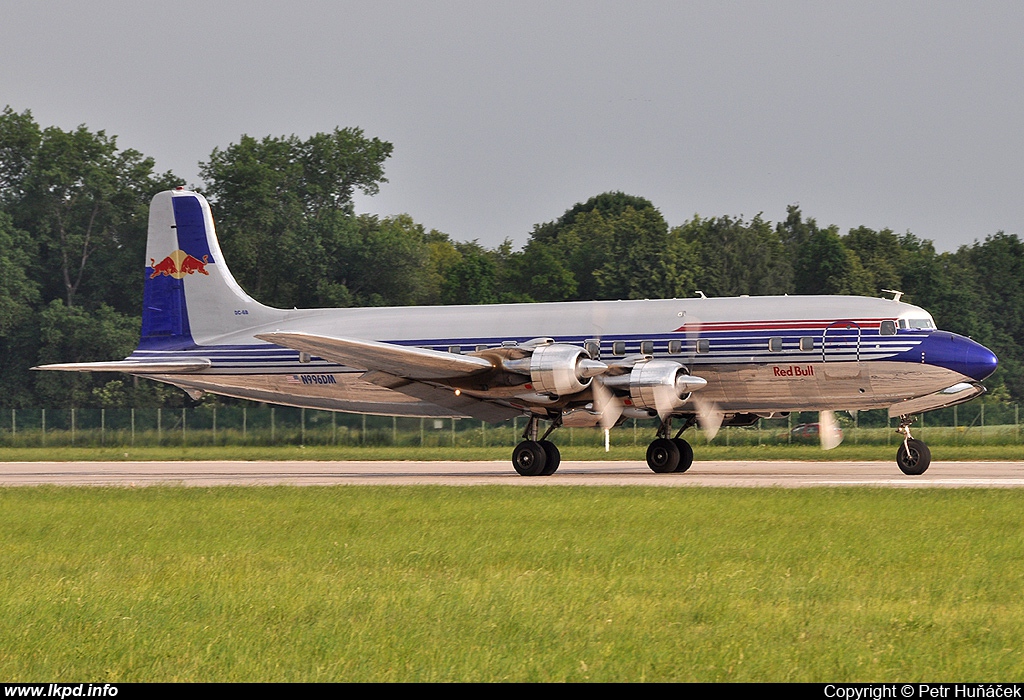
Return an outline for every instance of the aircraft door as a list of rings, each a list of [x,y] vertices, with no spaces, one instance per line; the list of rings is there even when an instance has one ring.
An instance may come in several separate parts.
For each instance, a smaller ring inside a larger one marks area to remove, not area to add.
[[[823,362],[860,362],[861,330],[859,325],[852,321],[838,321],[829,325],[824,331],[822,341],[822,356]]]

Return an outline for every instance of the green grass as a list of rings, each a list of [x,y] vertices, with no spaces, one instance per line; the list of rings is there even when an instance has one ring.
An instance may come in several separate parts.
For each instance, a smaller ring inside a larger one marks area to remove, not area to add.
[[[1006,681],[1024,675],[1023,531],[1021,490],[730,489],[442,487],[401,487],[142,489],[13,488],[0,490],[0,676],[8,681],[827,681],[934,680]]]
[[[0,462],[25,461],[81,461],[256,460],[381,461],[443,461],[510,460],[512,446],[475,447],[345,446],[288,445],[266,446],[229,446],[102,447],[0,447]],[[811,445],[694,445],[696,461],[729,460],[894,461],[898,442],[895,438],[890,445],[866,445],[844,444],[833,450],[825,451]],[[993,461],[1024,460],[1024,445],[930,445],[934,461],[988,460]],[[556,439],[564,460],[644,460],[647,444],[642,439],[637,445],[627,444],[614,445],[609,453],[597,445],[572,446]]]

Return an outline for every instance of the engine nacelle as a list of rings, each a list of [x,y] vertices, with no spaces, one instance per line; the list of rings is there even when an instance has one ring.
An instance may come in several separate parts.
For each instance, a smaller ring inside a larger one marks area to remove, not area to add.
[[[628,389],[633,405],[638,408],[662,411],[679,407],[689,398],[691,392],[704,387],[707,383],[705,379],[687,374],[686,368],[676,362],[665,360],[652,360],[635,364],[630,374],[603,379],[605,385]]]
[[[593,377],[607,370],[607,365],[598,361],[591,360],[584,349],[570,345],[552,344],[536,348],[529,358],[529,373],[535,392],[557,396],[574,394],[588,388]],[[506,369],[518,370],[521,361],[505,362]]]

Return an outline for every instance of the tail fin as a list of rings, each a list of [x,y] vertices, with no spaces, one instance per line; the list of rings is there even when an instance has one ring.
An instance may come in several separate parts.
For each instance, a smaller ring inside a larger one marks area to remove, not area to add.
[[[272,320],[281,312],[256,302],[241,289],[227,268],[216,235],[210,206],[202,194],[180,189],[158,193],[152,200],[149,221],[140,349],[165,350],[181,349],[214,343],[217,339]]]

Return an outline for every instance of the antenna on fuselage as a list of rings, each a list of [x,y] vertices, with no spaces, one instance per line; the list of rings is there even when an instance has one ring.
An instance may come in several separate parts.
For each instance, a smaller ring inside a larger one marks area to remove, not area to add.
[[[707,298],[706,294],[701,290],[695,290],[696,295],[698,295],[700,299],[701,298]]]
[[[896,302],[899,302],[904,293],[902,291],[886,289],[881,290],[885,293],[892,293],[894,296],[892,300]]]

